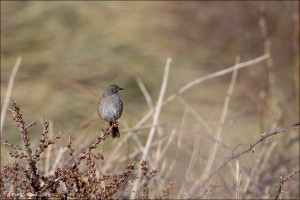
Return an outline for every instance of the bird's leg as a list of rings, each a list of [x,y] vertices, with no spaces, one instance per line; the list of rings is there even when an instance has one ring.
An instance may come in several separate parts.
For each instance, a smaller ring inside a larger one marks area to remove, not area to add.
[[[114,127],[118,127],[119,123],[118,121],[114,121],[113,124]]]
[[[104,127],[102,123],[102,129],[101,127],[102,131],[107,132],[110,128],[111,127],[107,126],[107,123],[104,123]]]

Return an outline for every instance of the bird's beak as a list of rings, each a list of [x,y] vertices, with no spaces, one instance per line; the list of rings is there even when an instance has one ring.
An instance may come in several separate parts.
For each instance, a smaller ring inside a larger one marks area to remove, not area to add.
[[[124,90],[124,88],[119,88],[119,90]]]

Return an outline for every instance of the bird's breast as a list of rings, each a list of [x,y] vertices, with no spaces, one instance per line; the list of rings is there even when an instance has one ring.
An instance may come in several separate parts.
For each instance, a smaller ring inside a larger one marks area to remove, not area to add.
[[[98,109],[99,109],[99,116],[104,120],[108,122],[112,122],[115,121],[121,117],[122,112],[123,108],[123,104],[120,98],[116,95],[110,95],[112,96],[103,97],[100,101]]]

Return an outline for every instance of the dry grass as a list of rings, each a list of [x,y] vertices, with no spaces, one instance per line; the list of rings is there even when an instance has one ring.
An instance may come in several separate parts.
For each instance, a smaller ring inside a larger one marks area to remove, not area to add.
[[[61,154],[49,155],[44,152],[51,146],[56,144],[61,139],[62,131],[52,138],[49,138],[49,122],[45,119],[38,146],[33,149],[29,135],[29,129],[36,124],[35,120],[26,126],[21,110],[13,100],[11,109],[10,109],[23,142],[23,148],[5,141],[1,141],[3,145],[7,146],[14,149],[8,153],[14,161],[12,165],[4,164],[1,173],[0,185],[1,197],[3,199],[14,197],[41,199],[52,198],[98,198],[102,199],[117,198],[128,198],[131,190],[131,197],[136,198],[135,192],[139,199],[146,199],[153,198],[150,194],[149,183],[158,173],[157,169],[149,171],[146,161],[142,160],[138,171],[138,175],[134,175],[135,161],[127,165],[122,172],[114,174],[109,174],[102,172],[102,168],[97,168],[96,163],[101,162],[105,159],[101,152],[95,152],[100,143],[105,141],[106,137],[111,134],[111,127],[108,131],[101,130],[101,135],[92,140],[88,147],[82,150],[79,156],[74,156],[75,149],[70,136],[66,146],[69,152],[69,156],[73,163],[69,165],[60,159],[60,163],[63,167],[43,166],[50,157],[53,161],[62,155]],[[300,122],[287,127],[270,133],[263,133],[259,139],[247,148],[239,152],[232,151],[232,155],[226,158],[222,164],[215,170],[211,168],[211,164],[207,164],[212,173],[207,172],[203,177],[195,180],[194,184],[190,187],[186,187],[188,175],[191,171],[191,163],[195,161],[195,155],[198,155],[199,141],[199,136],[193,152],[190,163],[182,180],[184,182],[179,193],[171,198],[206,198],[209,193],[212,193],[220,186],[216,185],[211,185],[206,189],[208,183],[233,160],[237,161],[236,172],[236,183],[237,187],[236,198],[238,198],[240,193],[239,189],[241,178],[241,171],[239,165],[238,159],[245,154],[252,151],[254,153],[257,145],[274,135],[287,132],[291,129],[299,128]],[[282,195],[283,191],[283,184],[290,180],[295,174],[299,173],[299,168],[284,178],[281,178],[280,186],[277,190],[276,199]],[[162,192],[160,199],[165,199],[170,198],[170,192],[174,187],[174,182],[169,182],[168,186]],[[142,184],[139,180],[141,176],[144,176]],[[183,190],[186,192],[181,196]],[[145,152],[145,148],[140,151]],[[160,157],[159,161],[165,157]],[[154,189],[154,194],[158,192]],[[136,183],[132,186],[132,182]],[[48,168],[48,171],[43,170]]]
[[[242,199],[299,198],[299,123],[299,8],[299,2],[169,2],[13,2],[1,1],[1,125],[1,193],[7,197],[26,195],[36,197],[162,198],[197,198],[202,199],[231,198]],[[96,114],[97,99],[101,93],[100,88],[114,82],[126,89],[120,94],[124,104],[124,112],[120,122],[121,139],[112,140],[108,132],[101,130],[101,123]],[[18,56],[22,56],[22,62],[17,74],[11,76],[12,68]],[[3,101],[11,97],[19,104],[9,104]],[[164,63],[170,55],[173,63],[168,62],[163,73]],[[239,61],[234,64],[234,59],[238,55]]]
[[[8,155],[14,160],[12,164],[4,164],[1,174],[1,189],[2,198],[20,197],[25,198],[111,198],[137,198],[141,199],[158,198],[164,199],[169,198],[209,198],[221,185],[211,183],[214,177],[230,165],[233,160],[237,160],[235,177],[236,185],[236,198],[247,194],[250,182],[256,183],[258,179],[253,177],[258,170],[254,172],[255,167],[247,180],[246,189],[240,190],[242,180],[239,159],[249,152],[255,153],[255,148],[260,142],[264,145],[265,140],[279,133],[285,133],[292,129],[299,128],[300,122],[294,124],[288,127],[268,133],[263,133],[258,140],[242,150],[238,150],[239,145],[230,152],[221,164],[214,169],[212,166],[216,159],[216,154],[225,142],[221,140],[221,130],[223,126],[237,75],[237,70],[234,70],[232,80],[226,96],[218,130],[211,150],[212,154],[207,159],[199,158],[200,137],[197,133],[195,142],[188,166],[184,170],[182,153],[185,149],[185,137],[179,133],[177,142],[173,141],[173,145],[177,146],[176,160],[165,170],[166,163],[169,158],[164,155],[168,149],[176,132],[174,132],[167,142],[158,137],[157,146],[153,141],[155,129],[162,128],[157,124],[161,109],[164,91],[162,91],[157,104],[153,109],[155,110],[153,121],[148,139],[149,145],[142,146],[140,141],[132,133],[124,136],[126,141],[132,136],[139,147],[134,157],[125,154],[125,161],[132,161],[120,172],[108,173],[114,164],[120,165],[121,158],[111,157],[101,168],[97,164],[104,161],[105,157],[98,148],[111,133],[111,128],[106,131],[102,129],[96,138],[92,139],[86,147],[78,149],[78,145],[74,146],[70,134],[66,144],[69,154],[64,156],[65,150],[57,150],[53,154],[50,149],[61,139],[62,131],[49,139],[49,128],[50,124],[47,119],[43,123],[43,129],[37,147],[34,149],[29,134],[29,130],[36,125],[36,119],[26,126],[20,107],[12,100],[12,105],[10,110],[23,142],[23,148],[2,140],[2,144],[13,149]],[[263,157],[265,161],[261,165],[260,172],[269,167],[266,163],[277,143],[273,142],[269,150],[264,148],[255,163],[260,164]],[[201,176],[195,177],[195,164],[203,161],[207,162]],[[282,186],[297,173],[293,173],[283,180],[276,194],[276,199],[283,194]],[[171,178],[169,172],[174,170],[174,162],[180,165],[181,175]],[[162,86],[162,90],[166,90],[166,82],[170,68],[170,59],[166,65],[166,69]],[[136,157],[138,154],[142,154],[140,167],[135,174]],[[147,163],[144,159],[148,159],[152,168],[162,162],[161,170],[157,169],[149,170]],[[161,188],[166,187],[161,191],[155,189],[150,193],[151,184],[156,180],[155,184]],[[178,193],[171,196],[171,190],[175,188],[176,183],[180,183]],[[249,67],[255,63],[255,59],[247,62]],[[119,140],[121,146],[126,145],[123,140]],[[186,129],[183,122],[179,128]],[[156,147],[156,153],[149,154],[151,148],[153,153]],[[241,64],[237,62],[234,69]],[[170,180],[168,184],[164,186],[167,180]],[[195,131],[202,131],[197,127]],[[266,193],[269,197],[273,195]],[[176,127],[171,127],[175,131]],[[51,167],[50,163],[54,163]]]

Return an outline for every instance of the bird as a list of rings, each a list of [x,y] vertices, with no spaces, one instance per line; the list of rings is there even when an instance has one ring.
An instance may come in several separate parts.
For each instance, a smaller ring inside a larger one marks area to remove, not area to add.
[[[108,122],[112,131],[112,138],[120,137],[120,133],[118,128],[118,124],[117,120],[121,117],[123,109],[123,103],[118,94],[119,91],[124,89],[115,84],[112,84],[107,86],[104,90],[102,95],[99,100],[98,105],[98,113],[100,118],[105,121]]]

